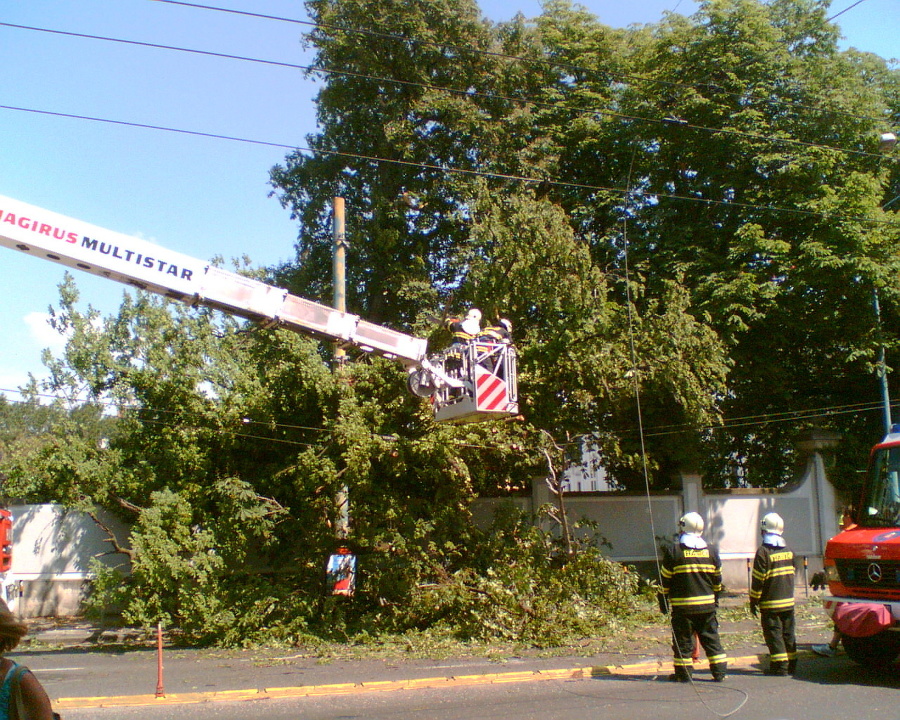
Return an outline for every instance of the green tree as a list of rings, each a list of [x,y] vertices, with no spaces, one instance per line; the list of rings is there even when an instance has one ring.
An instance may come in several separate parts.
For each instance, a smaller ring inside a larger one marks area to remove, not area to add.
[[[300,222],[297,262],[272,271],[298,295],[325,301],[329,295],[332,196],[348,200],[348,308],[370,320],[429,337],[436,347],[448,340],[433,320],[472,305],[514,322],[524,422],[438,428],[426,403],[405,393],[403,370],[387,361],[355,353],[341,373],[330,368],[331,349],[277,328],[256,328],[208,310],[184,308],[137,294],[109,320],[76,311],[74,289],[65,287],[56,326],[72,335],[64,358],[51,364],[56,392],[112,399],[121,410],[110,445],[48,443],[10,471],[10,486],[66,501],[117,507],[134,521],[135,574],[127,588],[129,617],[147,624],[162,618],[193,636],[236,642],[274,633],[292,641],[305,634],[443,627],[467,638],[488,632],[543,643],[568,590],[553,579],[601,577],[570,609],[610,600],[604,589],[620,586],[629,599],[636,585],[588,551],[573,554],[523,519],[504,516],[487,536],[468,522],[473,495],[524,490],[546,467],[542,430],[558,440],[589,433],[618,487],[634,487],[671,485],[681,470],[701,466],[710,484],[780,484],[790,475],[792,432],[822,415],[845,431],[850,450],[870,444],[879,414],[839,415],[863,398],[878,399],[873,369],[880,346],[896,359],[898,165],[875,152],[881,123],[900,119],[899,75],[877,57],[839,50],[823,4],[814,0],[720,0],[704,3],[691,19],[672,14],[654,26],[613,31],[566,0],[550,0],[537,20],[489,24],[470,0],[309,0],[316,71],[326,78],[318,100],[320,131],[271,174],[276,193]],[[346,485],[351,493],[351,542],[367,572],[352,605],[321,596],[322,563],[336,541],[336,491]],[[883,309],[880,327],[871,308],[876,289]]]
[[[557,204],[520,195],[499,202],[487,201],[477,214],[472,233],[473,250],[467,279],[482,307],[496,306],[513,319],[521,362],[520,390],[527,419],[534,425],[575,436],[590,428],[600,443],[608,468],[623,487],[644,487],[639,437],[634,430],[637,416],[636,397],[641,397],[648,422],[694,428],[717,421],[716,399],[723,391],[728,361],[717,335],[691,315],[688,295],[675,283],[668,284],[661,298],[646,298],[641,283],[633,280],[629,305],[618,302],[612,280],[594,261],[587,245],[577,240],[564,212]],[[696,433],[679,432],[649,444],[657,483],[670,481],[680,467],[697,465]]]
[[[435,566],[453,573],[469,553],[458,548],[474,542],[467,515],[475,481],[468,467],[476,462],[487,431],[435,428],[425,402],[406,393],[403,370],[384,360],[360,361],[335,374],[324,360],[319,343],[284,330],[255,328],[208,310],[190,308],[142,294],[126,297],[118,315],[100,321],[77,309],[77,293],[70,280],[62,289],[62,306],[54,321],[71,336],[63,357],[52,362],[49,388],[63,396],[80,392],[119,409],[109,443],[97,443],[70,423],[52,428],[49,442],[10,467],[10,492],[89,511],[99,505],[120,513],[133,529],[124,550],[131,559],[133,573],[120,583],[112,571],[102,571],[97,585],[122,602],[126,619],[149,627],[160,621],[191,639],[237,643],[274,633],[331,632],[364,623],[384,624],[403,614],[409,595]],[[343,483],[350,487],[352,546],[365,556],[369,577],[348,615],[337,623],[324,606],[322,572],[327,555],[336,546],[336,489]],[[384,568],[398,565],[402,582]],[[505,482],[499,473],[490,482]],[[484,482],[484,470],[473,473]]]
[[[283,202],[305,221],[298,252],[303,269],[288,276],[299,294],[318,293],[329,261],[325,214],[334,189],[346,196],[354,240],[348,261],[350,284],[361,291],[350,299],[352,310],[429,333],[422,321],[476,303],[491,316],[502,314],[513,320],[521,356],[522,394],[526,420],[537,426],[603,433],[610,466],[623,467],[623,484],[634,482],[639,441],[633,431],[634,385],[650,394],[661,415],[694,428],[717,417],[713,400],[721,391],[726,361],[718,342],[673,283],[663,295],[645,295],[642,278],[632,278],[636,298],[630,307],[609,288],[608,269],[572,231],[573,219],[538,187],[515,178],[547,178],[559,170],[561,124],[572,120],[566,106],[582,76],[570,66],[577,61],[596,67],[624,47],[621,33],[604,32],[591,16],[564,2],[551,2],[536,27],[520,19],[495,27],[478,18],[471,3],[310,3],[311,14],[320,25],[308,38],[318,51],[316,67],[329,75],[319,98],[321,133],[308,139],[314,155],[294,154],[271,174]],[[659,443],[659,483],[669,482],[676,462]],[[655,353],[664,328],[678,328],[679,334],[665,339],[674,352],[661,356]],[[611,86],[582,99],[583,104],[609,101],[614,90]],[[540,466],[536,432],[530,432],[531,463]],[[379,43],[359,43],[377,28]],[[632,360],[630,348],[641,346],[641,357]],[[613,201],[607,194],[594,200],[607,206]],[[435,345],[447,339],[432,331]]]
[[[791,475],[791,442],[805,415],[838,413],[827,419],[857,437],[858,421],[845,422],[841,413],[864,397],[878,400],[872,371],[878,345],[884,343],[893,355],[893,300],[879,334],[871,307],[874,288],[893,299],[897,285],[896,218],[879,208],[896,179],[896,163],[887,162],[875,152],[878,133],[896,105],[896,76],[880,58],[837,50],[837,28],[827,22],[824,3],[790,0],[765,5],[751,0],[703,3],[694,18],[671,15],[651,29],[631,32],[618,68],[611,73],[582,54],[565,100],[570,120],[549,130],[558,149],[558,173],[568,181],[555,193],[600,266],[621,276],[627,260],[632,275],[644,279],[646,300],[659,300],[673,281],[688,291],[690,313],[727,343],[731,366],[727,391],[716,398],[727,426],[707,434],[706,480],[717,485],[740,481],[779,485]],[[869,445],[878,432],[878,411],[872,408],[866,433]],[[612,202],[609,193],[585,188],[620,188],[621,196]],[[615,100],[599,108],[594,99],[612,93]],[[729,472],[735,459],[743,470],[741,479]],[[565,47],[566,33],[556,31],[553,40]],[[780,422],[793,412],[800,416],[790,426]]]
[[[331,297],[321,268],[330,266],[331,240],[329,212],[333,195],[345,196],[349,208],[347,274],[348,305],[373,322],[413,323],[436,302],[435,280],[452,287],[457,281],[454,268],[445,264],[446,251],[463,232],[464,201],[457,186],[467,184],[464,176],[448,179],[442,168],[455,165],[462,170],[477,167],[479,160],[458,155],[460,140],[481,127],[478,110],[468,97],[471,88],[485,72],[491,36],[473,0],[396,0],[375,4],[358,0],[342,1],[314,0],[306,4],[310,17],[317,25],[307,39],[318,51],[313,67],[327,79],[316,101],[321,132],[306,139],[314,154],[295,153],[271,173],[282,200],[302,222],[298,256],[303,262],[285,273],[296,289],[315,299]],[[391,162],[374,162],[366,157],[384,158]]]

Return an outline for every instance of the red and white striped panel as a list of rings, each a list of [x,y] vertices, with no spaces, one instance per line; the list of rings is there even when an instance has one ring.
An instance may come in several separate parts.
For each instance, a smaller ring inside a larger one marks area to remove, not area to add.
[[[505,381],[480,366],[476,366],[476,406],[479,411],[505,411],[508,405],[507,388]]]

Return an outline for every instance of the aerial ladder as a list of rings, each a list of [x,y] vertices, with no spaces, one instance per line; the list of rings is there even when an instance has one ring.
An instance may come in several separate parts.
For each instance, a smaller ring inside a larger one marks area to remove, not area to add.
[[[515,349],[510,343],[472,343],[471,347],[451,357],[445,352],[429,354],[426,340],[366,321],[360,317],[290,294],[287,290],[249,278],[133,236],[122,234],[0,195],[0,245],[188,304],[205,306],[255,322],[277,326],[395,360],[407,369],[409,389],[420,397],[430,398],[436,421],[454,423],[475,422],[518,415],[518,406]]]

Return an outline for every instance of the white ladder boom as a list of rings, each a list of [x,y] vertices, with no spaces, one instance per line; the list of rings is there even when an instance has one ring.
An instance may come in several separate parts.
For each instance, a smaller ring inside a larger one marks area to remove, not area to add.
[[[362,320],[357,316],[290,294],[286,290],[212,266],[208,263],[137,238],[112,231],[0,195],[0,245],[187,303],[205,305],[251,320],[276,323],[298,332],[351,345],[398,361],[408,368],[420,367],[427,354],[427,341]]]

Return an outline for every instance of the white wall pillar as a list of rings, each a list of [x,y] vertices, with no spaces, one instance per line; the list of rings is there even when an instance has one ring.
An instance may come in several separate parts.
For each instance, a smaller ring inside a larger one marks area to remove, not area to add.
[[[682,483],[682,490],[683,508],[684,512],[697,512],[703,517],[705,521],[708,520],[707,515],[707,506],[702,487],[702,479],[697,473],[686,473],[681,475]]]

